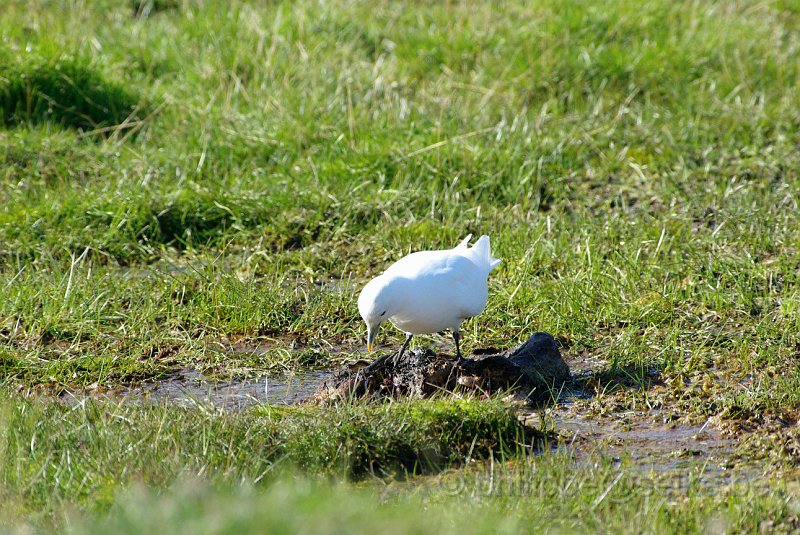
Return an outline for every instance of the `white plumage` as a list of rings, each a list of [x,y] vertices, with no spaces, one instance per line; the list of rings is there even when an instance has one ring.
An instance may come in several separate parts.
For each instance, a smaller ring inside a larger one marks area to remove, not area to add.
[[[486,307],[488,295],[487,276],[501,261],[491,256],[489,236],[483,236],[471,247],[466,247],[472,235],[468,235],[457,247],[448,250],[422,251],[410,254],[391,265],[384,273],[370,281],[361,291],[358,301],[359,312],[367,325],[368,333],[368,349],[371,351],[380,324],[387,319],[407,335],[398,357],[402,355],[413,335],[433,333],[451,328],[455,340],[457,353],[460,358],[459,327],[464,319],[477,315]]]

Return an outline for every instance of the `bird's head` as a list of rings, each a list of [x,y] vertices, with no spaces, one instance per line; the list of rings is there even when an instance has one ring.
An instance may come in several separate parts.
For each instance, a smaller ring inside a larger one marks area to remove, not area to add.
[[[377,333],[381,323],[393,315],[395,304],[395,299],[390,282],[383,277],[377,277],[368,283],[362,290],[358,299],[358,308],[361,315],[367,326],[367,343],[368,351],[372,351]]]

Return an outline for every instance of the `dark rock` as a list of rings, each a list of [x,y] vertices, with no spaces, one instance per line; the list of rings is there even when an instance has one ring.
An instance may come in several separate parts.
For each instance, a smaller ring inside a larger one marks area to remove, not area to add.
[[[570,369],[561,356],[556,340],[547,332],[535,332],[526,342],[510,353],[509,359],[521,369],[530,383],[540,394],[545,392],[549,394],[554,391],[555,395],[570,379]]]

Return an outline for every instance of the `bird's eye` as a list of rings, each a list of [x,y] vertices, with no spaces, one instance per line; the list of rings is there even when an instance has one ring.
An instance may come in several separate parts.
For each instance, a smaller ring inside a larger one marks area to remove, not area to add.
[[[384,311],[380,314],[380,317],[383,317],[385,315],[387,311],[386,310]]]

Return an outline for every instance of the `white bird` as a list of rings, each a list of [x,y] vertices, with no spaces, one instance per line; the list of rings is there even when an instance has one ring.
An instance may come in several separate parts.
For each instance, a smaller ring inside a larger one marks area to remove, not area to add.
[[[447,250],[422,251],[409,254],[393,264],[380,275],[369,282],[362,290],[358,299],[359,311],[367,326],[367,341],[368,351],[372,351],[377,332],[382,322],[387,320],[406,333],[406,338],[395,361],[400,360],[413,335],[433,333],[448,329],[452,331],[456,347],[457,357],[461,359],[459,330],[461,322],[484,311],[488,297],[488,275],[501,261],[491,256],[489,237],[484,235],[471,247],[466,247],[472,237],[471,233],[455,248]]]

